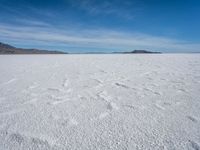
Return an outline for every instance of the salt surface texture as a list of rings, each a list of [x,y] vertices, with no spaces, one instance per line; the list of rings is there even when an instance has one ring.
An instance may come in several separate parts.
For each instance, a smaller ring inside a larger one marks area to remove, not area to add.
[[[117,55],[22,55],[0,56],[0,150],[20,150],[35,149],[56,150],[77,149],[92,150],[96,149],[123,150],[145,149],[156,150],[169,149],[184,150],[188,149],[195,150],[200,150],[200,55],[187,54]]]

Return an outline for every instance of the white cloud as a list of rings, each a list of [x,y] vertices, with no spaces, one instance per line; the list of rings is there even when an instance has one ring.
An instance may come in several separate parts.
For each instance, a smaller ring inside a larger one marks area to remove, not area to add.
[[[103,0],[99,1],[89,0],[71,0],[72,7],[73,5],[75,9],[77,8],[83,10],[91,15],[104,15],[109,16],[107,15],[112,15],[112,17],[118,17],[122,19],[127,19],[129,20],[134,19],[136,11],[137,12],[142,10],[137,8],[133,5],[134,3],[134,2],[118,1],[111,1]]]
[[[28,27],[18,27],[10,25],[0,24],[0,39],[6,39],[10,41],[14,41],[20,44],[25,41],[28,43],[38,43],[42,46],[47,45],[56,45],[60,45],[68,47],[90,47],[106,49],[111,49],[122,50],[145,49],[163,51],[161,50],[172,52],[178,51],[182,52],[187,51],[196,51],[200,49],[200,44],[194,43],[190,43],[183,41],[168,38],[164,37],[159,37],[145,34],[137,33],[129,33],[118,31],[107,30],[103,29],[92,30],[84,29],[86,30],[75,29],[77,28],[71,29],[73,28],[63,30],[54,28],[50,26],[42,27],[26,26]]]

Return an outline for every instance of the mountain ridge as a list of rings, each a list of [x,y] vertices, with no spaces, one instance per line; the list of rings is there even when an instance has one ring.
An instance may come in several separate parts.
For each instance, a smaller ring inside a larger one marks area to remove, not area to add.
[[[146,50],[134,50],[132,51],[118,52],[114,52],[112,53],[121,54],[161,54],[161,52],[158,52]]]
[[[68,54],[65,52],[58,51],[42,50],[36,49],[32,48],[34,49],[17,48],[8,44],[7,44],[0,42],[0,54]]]

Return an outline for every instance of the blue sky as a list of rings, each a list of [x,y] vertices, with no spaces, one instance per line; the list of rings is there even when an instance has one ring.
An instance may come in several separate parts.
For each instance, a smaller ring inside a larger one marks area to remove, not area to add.
[[[200,0],[0,0],[0,41],[11,44],[18,47],[29,48],[34,48],[54,50],[60,50],[70,52],[101,52],[124,51],[128,51],[136,49],[145,49],[154,51],[171,52],[200,52]]]

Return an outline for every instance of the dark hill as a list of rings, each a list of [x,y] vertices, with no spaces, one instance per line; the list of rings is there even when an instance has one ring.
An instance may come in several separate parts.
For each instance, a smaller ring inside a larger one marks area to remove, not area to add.
[[[134,50],[129,52],[124,52],[122,53],[129,54],[157,54],[162,52],[155,52],[144,50]]]
[[[68,53],[57,51],[42,50],[34,49],[29,49],[17,48],[10,45],[6,44],[0,42],[0,54],[66,54]]]

